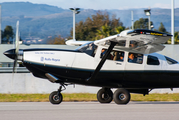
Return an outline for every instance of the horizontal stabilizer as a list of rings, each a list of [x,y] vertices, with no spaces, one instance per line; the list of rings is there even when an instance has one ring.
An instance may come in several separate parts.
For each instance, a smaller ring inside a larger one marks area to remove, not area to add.
[[[93,41],[80,41],[72,40],[68,40],[64,43],[66,43],[66,45],[75,46],[80,46],[87,43],[91,42]]]

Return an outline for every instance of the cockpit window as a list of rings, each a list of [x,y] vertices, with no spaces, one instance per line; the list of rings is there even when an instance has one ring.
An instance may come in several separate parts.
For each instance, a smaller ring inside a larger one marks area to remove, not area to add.
[[[175,64],[179,63],[177,61],[170,58],[166,56],[165,57],[166,59],[168,64],[170,65]]]
[[[96,53],[97,47],[94,43],[95,42],[91,42],[86,44],[85,44],[77,48],[76,50],[83,52],[89,55],[94,57]]]

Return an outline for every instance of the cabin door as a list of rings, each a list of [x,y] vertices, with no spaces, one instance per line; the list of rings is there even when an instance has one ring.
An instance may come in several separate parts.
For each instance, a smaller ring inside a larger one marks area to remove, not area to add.
[[[123,84],[129,86],[131,85],[131,87],[134,86],[140,86],[141,82],[140,82],[142,78],[144,70],[144,55],[142,54],[133,53],[129,52],[124,53],[126,54],[125,59],[125,68],[124,79]]]

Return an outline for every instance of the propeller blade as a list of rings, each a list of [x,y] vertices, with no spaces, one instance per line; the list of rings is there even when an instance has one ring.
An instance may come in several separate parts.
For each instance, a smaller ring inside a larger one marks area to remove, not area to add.
[[[13,73],[17,72],[16,71],[17,63],[17,56],[14,61],[13,68]]]
[[[16,28],[16,34],[15,47],[15,57],[13,67],[13,73],[17,72],[16,71],[17,63],[19,48],[19,21],[17,21]]]
[[[17,21],[16,28],[16,36],[15,47],[16,51],[15,52],[17,56],[19,49],[19,21]]]

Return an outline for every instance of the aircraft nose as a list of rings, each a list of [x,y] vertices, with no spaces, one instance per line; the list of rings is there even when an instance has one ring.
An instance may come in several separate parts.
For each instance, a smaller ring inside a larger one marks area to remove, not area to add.
[[[11,49],[9,50],[4,52],[3,54],[12,59],[15,59],[16,54],[15,53],[15,49]]]

